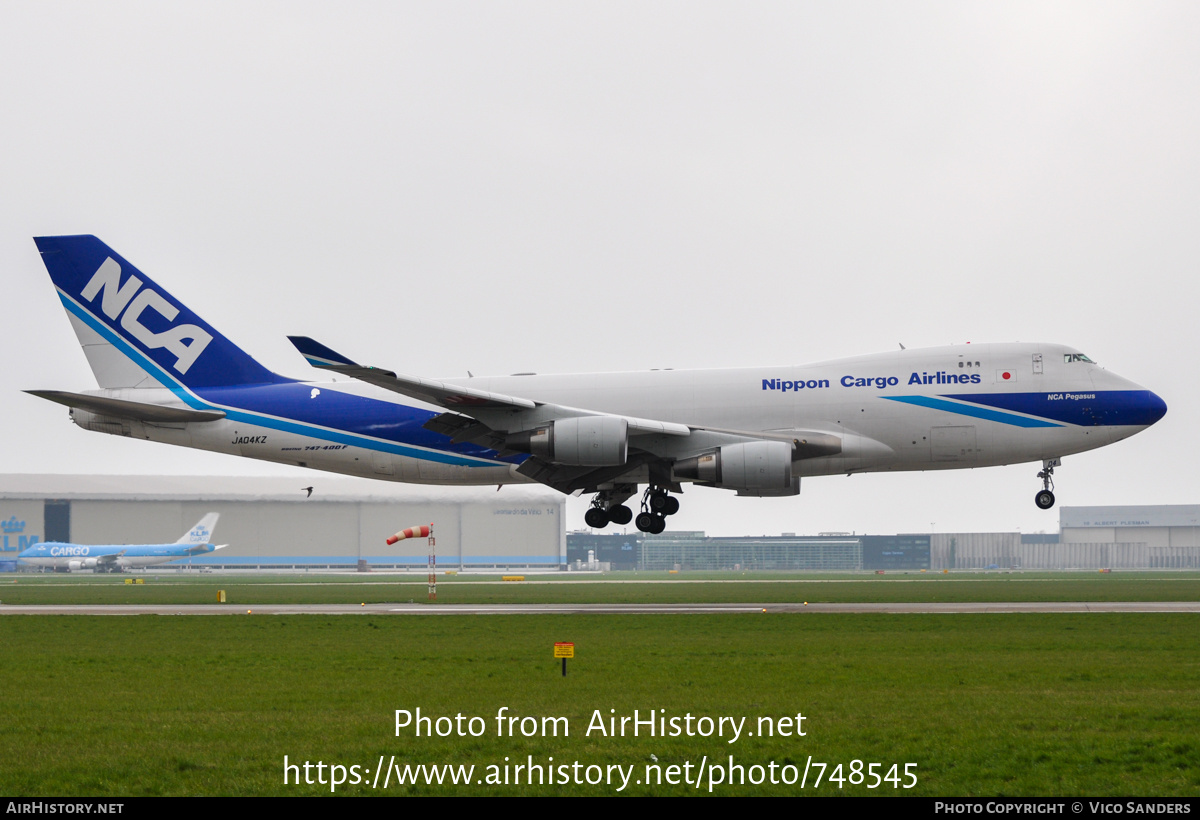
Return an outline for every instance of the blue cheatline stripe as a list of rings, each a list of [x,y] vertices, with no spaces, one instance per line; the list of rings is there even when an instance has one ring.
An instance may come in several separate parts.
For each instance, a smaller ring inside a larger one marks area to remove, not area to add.
[[[1042,392],[977,394],[943,394],[943,398],[992,407],[999,410],[1024,414],[1080,426],[1148,426],[1159,420],[1166,412],[1166,406],[1161,398],[1146,390],[1085,390]]]
[[[339,430],[315,426],[273,416],[242,411],[238,408],[203,401],[170,375],[159,365],[131,346],[60,289],[58,293],[65,308],[112,344],[186,404],[194,409],[225,411],[227,419],[376,451],[428,461],[458,466],[478,467],[485,466],[508,466],[507,462],[494,461],[423,449],[369,438]]]
[[[1032,428],[1061,427],[1062,425],[1041,419],[1026,417],[972,405],[954,402],[939,398],[922,396],[894,397],[882,397],[894,401],[981,419],[988,420],[1019,427]]]

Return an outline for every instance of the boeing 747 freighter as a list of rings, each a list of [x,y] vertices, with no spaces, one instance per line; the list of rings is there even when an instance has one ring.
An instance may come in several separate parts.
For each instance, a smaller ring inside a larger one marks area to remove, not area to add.
[[[353,378],[349,381],[307,382],[281,376],[263,367],[95,236],[56,236],[34,240],[101,388],[82,392],[28,391],[71,408],[71,419],[84,429],[371,478],[430,484],[496,484],[537,481],[565,493],[595,494],[585,519],[592,528],[633,521],[642,532],[662,532],[686,483],[727,489],[749,496],[795,496],[803,477],[863,472],[957,469],[1039,461],[1037,507],[1054,505],[1053,472],[1062,457],[1117,442],[1145,429],[1165,415],[1166,403],[1152,392],[1102,367],[1075,347],[1042,343],[975,344],[906,350],[793,366],[432,380],[361,365],[309,337],[291,337],[295,346],[314,368]],[[643,489],[637,514],[626,504]]]

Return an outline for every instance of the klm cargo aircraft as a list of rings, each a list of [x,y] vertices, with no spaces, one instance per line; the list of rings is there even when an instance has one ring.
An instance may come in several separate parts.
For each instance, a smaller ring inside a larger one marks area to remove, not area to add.
[[[267,370],[95,236],[56,236],[34,240],[101,388],[82,392],[27,391],[71,408],[71,419],[85,429],[382,480],[453,485],[539,482],[562,492],[595,494],[585,522],[595,528],[636,518],[627,501],[642,491],[635,525],[644,532],[662,532],[686,483],[728,489],[747,496],[795,496],[802,477],[864,472],[957,469],[1040,461],[1038,508],[1054,506],[1053,473],[1062,457],[1117,442],[1151,426],[1167,412],[1161,397],[1101,367],[1075,347],[1043,343],[975,344],[890,352],[788,367],[551,375],[432,380],[361,365],[307,336],[290,339],[312,366],[353,380],[313,383],[284,377]]]
[[[209,541],[219,517],[219,513],[208,513],[180,539],[172,544],[117,545],[89,545],[55,542],[40,542],[19,553],[18,562],[30,566],[70,571],[88,569],[98,572],[113,571],[143,567],[210,553],[227,545],[211,545]]]

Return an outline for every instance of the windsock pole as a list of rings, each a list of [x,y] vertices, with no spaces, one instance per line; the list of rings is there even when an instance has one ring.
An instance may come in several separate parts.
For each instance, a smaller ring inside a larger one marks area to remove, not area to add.
[[[429,527],[428,542],[429,549],[428,568],[428,601],[436,601],[436,541],[433,532],[432,523]]]
[[[428,601],[436,601],[436,543],[433,531],[433,523],[404,529],[387,538],[386,542],[389,546],[407,538],[427,537],[429,550],[428,563]]]

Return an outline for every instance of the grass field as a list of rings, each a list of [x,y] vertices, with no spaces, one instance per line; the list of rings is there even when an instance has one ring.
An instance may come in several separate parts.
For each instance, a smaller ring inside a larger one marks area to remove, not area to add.
[[[395,616],[15,617],[0,619],[5,635],[0,680],[7,695],[0,725],[0,792],[11,795],[93,796],[330,794],[329,784],[284,783],[284,761],[359,768],[336,794],[604,794],[620,794],[705,794],[718,769],[695,781],[700,762],[742,765],[744,782],[714,784],[713,794],[1126,795],[1193,795],[1200,792],[1200,616],[1185,614],[808,615],[472,616],[430,619]],[[952,574],[697,577],[627,576],[532,578],[524,585],[466,576],[439,577],[438,602],[938,601],[1195,601],[1200,585],[1198,573]],[[423,600],[422,576],[186,575],[146,573],[144,585],[125,585],[121,576],[23,576],[0,586],[2,603],[210,603],[225,588],[232,604]],[[691,737],[610,736],[586,731],[594,717],[632,717],[634,711],[693,721]],[[396,734],[395,709],[478,719],[479,736],[415,737],[410,727]],[[475,766],[468,783],[395,783],[395,764]],[[514,717],[566,718],[567,735],[501,736],[495,718],[501,708]],[[882,764],[879,774],[914,763],[915,788],[858,783],[853,761]],[[759,737],[759,718],[775,720],[803,713],[805,736]],[[740,737],[699,735],[699,717],[745,719]],[[531,760],[556,782],[515,785],[515,766]],[[565,679],[551,652],[555,641],[573,641],[577,652]],[[819,762],[844,779],[813,788]],[[381,756],[390,775],[372,787]],[[309,769],[310,778],[329,780],[330,769]],[[769,781],[797,778],[808,768],[805,784]]]
[[[1199,791],[1200,661],[1196,615],[1087,615],[923,616],[916,615],[516,616],[419,619],[396,617],[16,617],[4,619],[4,720],[0,722],[0,792],[11,795],[328,794],[330,786],[283,786],[283,758],[376,769],[381,755],[403,764],[473,764],[482,780],[488,765],[520,762],[634,766],[625,794],[695,794],[692,785],[636,785],[655,755],[660,767],[734,758],[739,765],[843,763],[845,775],[852,760],[916,765],[916,788],[843,786],[843,793],[949,795],[1194,795]],[[678,738],[585,736],[594,709],[605,716],[664,709],[666,716],[746,717],[751,732],[760,718],[805,715],[805,737]],[[345,784],[338,794],[603,794],[616,792],[616,785],[407,785],[386,790]],[[420,708],[423,715],[481,716],[487,728],[481,737],[396,737],[394,711]],[[512,715],[568,718],[568,737],[497,737],[494,716],[502,706]],[[716,785],[715,794],[797,794],[798,785]],[[578,647],[565,679],[552,655],[552,643],[567,640]],[[827,780],[814,793],[838,792]]]
[[[616,573],[603,576],[531,576],[523,583],[502,582],[499,576],[438,576],[438,603],[663,603],[742,602],[787,603],[935,601],[939,602],[1140,601],[1200,601],[1200,573],[1079,573],[896,573],[885,575],[686,574],[678,577],[664,573]],[[136,575],[144,584],[124,584],[128,576],[31,574],[0,582],[0,604],[190,604],[215,602],[218,590],[225,590],[229,604],[384,603],[427,600],[425,576],[372,574],[200,575],[172,573]]]

